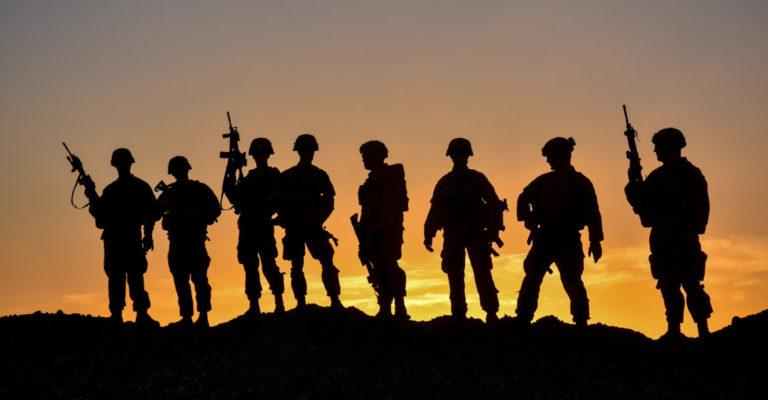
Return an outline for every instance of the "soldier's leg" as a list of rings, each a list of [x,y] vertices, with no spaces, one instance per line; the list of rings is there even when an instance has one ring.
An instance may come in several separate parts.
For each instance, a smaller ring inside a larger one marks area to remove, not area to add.
[[[397,265],[392,265],[394,261],[382,257],[382,255],[379,251],[378,254],[373,254],[369,255],[375,267],[375,280],[378,284],[379,289],[378,294],[379,312],[376,316],[383,317],[391,316],[391,307],[394,296],[394,269]]]
[[[151,305],[148,293],[145,289],[144,282],[144,274],[147,270],[147,260],[144,251],[140,248],[136,248],[132,255],[130,267],[127,272],[127,281],[129,290],[129,294],[133,302],[133,308],[137,313],[137,320],[141,317],[146,317],[147,320],[153,324],[157,322],[148,317],[147,312]]]
[[[116,322],[122,322],[122,312],[125,306],[126,284],[126,275],[125,268],[120,263],[121,257],[113,247],[104,241],[104,270],[108,280],[108,289],[109,309],[111,314],[111,318]]]
[[[211,287],[208,279],[207,272],[211,260],[203,244],[202,243],[201,253],[191,272],[191,280],[195,287],[195,298],[197,305],[197,310],[201,315],[210,311],[212,307],[211,304]]]
[[[570,300],[570,309],[574,322],[579,326],[586,325],[587,321],[590,317],[589,312],[589,302],[585,286],[582,279],[584,268],[584,256],[580,240],[567,246],[556,259],[555,263],[559,271],[562,284]]]
[[[321,265],[321,278],[328,296],[332,299],[332,302],[337,302],[340,294],[339,270],[334,265],[333,260],[334,250],[328,238],[313,235],[313,237],[307,239],[307,246],[313,258],[319,261]]]
[[[300,234],[289,229],[286,229],[286,233],[283,239],[283,259],[291,261],[291,287],[295,297],[299,306],[305,305],[306,294],[307,290],[307,284],[303,270],[304,264],[305,245],[303,237]]]
[[[553,261],[549,253],[540,249],[538,244],[535,241],[523,263],[524,271],[525,274],[522,282],[517,301],[516,314],[519,319],[524,322],[528,322],[532,321],[538,306],[538,300],[540,288],[544,277]]]
[[[686,293],[686,298],[688,309],[693,319],[697,324],[699,332],[699,337],[705,336],[709,334],[708,320],[713,311],[709,295],[705,292],[703,284],[700,282],[704,279],[707,255],[701,251],[697,239],[696,246],[691,253],[689,258],[685,276],[681,283]]]
[[[250,304],[252,311],[258,310],[258,304],[262,289],[259,274],[259,255],[257,250],[258,238],[256,233],[241,227],[237,249],[238,261],[243,265],[245,277],[245,292]]]
[[[269,285],[271,291],[275,296],[284,294],[284,281],[283,274],[280,270],[276,262],[276,259],[278,254],[276,244],[274,237],[274,229],[271,225],[269,229],[262,238],[259,254],[262,262],[263,273]]]
[[[172,275],[176,292],[180,315],[183,319],[187,320],[191,319],[193,312],[193,304],[190,282],[190,269],[192,268],[193,256],[189,254],[190,248],[178,242],[178,240],[174,240],[169,243],[168,263],[170,271]]]
[[[473,239],[468,245],[467,250],[473,273],[482,309],[489,314],[496,314],[499,309],[498,291],[494,283],[492,276],[492,262],[489,243],[483,240]]]
[[[675,277],[663,277],[658,280],[657,288],[661,291],[666,311],[666,318],[671,331],[675,330],[679,331],[679,327],[684,318],[684,311],[685,303],[683,295],[681,291],[681,281]]]
[[[461,318],[465,318],[467,311],[467,306],[465,294],[464,272],[465,264],[465,245],[462,240],[445,234],[443,248],[441,252],[442,264],[442,270],[447,274],[449,283],[449,297],[451,304],[451,312],[454,317]]]

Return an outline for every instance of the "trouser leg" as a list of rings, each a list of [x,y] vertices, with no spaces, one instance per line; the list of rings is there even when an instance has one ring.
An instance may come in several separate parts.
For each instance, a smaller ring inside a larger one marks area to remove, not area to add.
[[[210,311],[212,307],[211,304],[211,287],[207,275],[207,268],[198,268],[191,273],[191,280],[195,287],[195,297],[197,304],[197,310],[202,313]]]
[[[259,273],[259,262],[258,257],[254,257],[243,263],[245,275],[245,293],[250,303],[258,302],[261,295],[262,288]]]
[[[447,272],[449,283],[449,297],[451,305],[451,313],[455,316],[465,316],[467,312],[467,306],[465,294],[464,269],[459,269]]]
[[[570,309],[574,322],[586,322],[589,318],[589,302],[585,286],[582,279],[583,269],[583,259],[575,259],[564,261],[558,261],[557,264],[560,274],[560,278],[563,286],[570,300]]]
[[[498,291],[495,286],[492,275],[492,263],[489,244],[485,242],[474,243],[468,247],[467,251],[473,271],[474,278],[482,309],[488,313],[497,313],[499,309]]]
[[[117,272],[111,271],[107,273],[108,283],[109,310],[113,314],[118,314],[122,312],[125,306],[126,284],[126,272]]]
[[[675,324],[679,324],[683,322],[683,317],[685,302],[681,289],[681,283],[675,279],[669,279],[661,278],[658,283],[658,287],[661,292],[664,301],[666,312],[666,318],[669,323]]]
[[[270,291],[275,295],[280,295],[284,293],[284,280],[283,275],[276,263],[275,257],[267,257],[262,254],[262,266],[264,275],[269,285]]]
[[[522,282],[518,297],[516,311],[516,315],[520,318],[528,321],[532,320],[538,305],[538,300],[540,288],[547,270],[547,266],[538,265],[530,253],[524,262],[524,267],[525,275]]]
[[[171,274],[173,278],[178,300],[179,310],[180,316],[185,317],[191,317],[193,314],[193,303],[190,282],[190,274],[187,272],[181,272],[177,271]]]
[[[332,258],[325,258],[320,260],[322,270],[321,273],[321,278],[327,293],[328,297],[338,297],[340,294],[340,284],[338,276],[339,272],[338,269],[334,266]]]
[[[705,292],[702,284],[697,280],[683,281],[683,288],[686,293],[688,309],[694,321],[698,323],[705,322],[710,317],[713,310],[712,307],[709,295]]]
[[[133,302],[133,309],[137,312],[146,312],[150,307],[150,299],[144,285],[144,277],[143,272],[132,272],[127,272],[127,281],[129,290],[129,294]]]
[[[303,270],[304,264],[303,258],[296,258],[291,260],[291,287],[294,294],[297,299],[306,297],[307,289],[307,285],[305,277]]]

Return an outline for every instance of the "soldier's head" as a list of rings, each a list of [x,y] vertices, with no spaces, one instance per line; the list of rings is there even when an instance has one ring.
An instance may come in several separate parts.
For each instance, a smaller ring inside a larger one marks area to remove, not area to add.
[[[661,130],[654,134],[651,141],[654,143],[654,151],[657,155],[657,159],[663,163],[666,162],[673,161],[681,157],[681,151],[686,145],[686,141],[682,132],[675,128],[670,127]]]
[[[270,155],[274,154],[273,148],[270,140],[266,138],[261,137],[253,139],[248,150],[248,154],[252,156],[258,165],[266,162]]]
[[[454,163],[455,166],[466,166],[468,163],[468,158],[473,155],[473,151],[469,140],[464,138],[455,138],[450,141],[445,155],[450,157]]]
[[[546,142],[541,151],[543,156],[545,157],[552,170],[557,170],[569,167],[572,153],[576,144],[573,138],[556,137]]]
[[[117,169],[119,174],[130,172],[131,166],[135,161],[130,151],[126,148],[119,148],[114,150],[111,157],[110,164]]]
[[[301,134],[295,139],[293,150],[297,151],[302,161],[311,161],[313,158],[315,152],[319,150],[319,146],[317,141],[315,137],[311,134]]]
[[[188,179],[189,170],[192,168],[189,162],[185,157],[181,156],[173,156],[169,161],[167,170],[168,174],[174,176],[177,181],[184,180]]]
[[[372,170],[377,167],[384,165],[384,161],[388,156],[388,150],[383,142],[376,140],[372,140],[364,143],[360,146],[359,150],[362,156],[364,167],[368,170]]]

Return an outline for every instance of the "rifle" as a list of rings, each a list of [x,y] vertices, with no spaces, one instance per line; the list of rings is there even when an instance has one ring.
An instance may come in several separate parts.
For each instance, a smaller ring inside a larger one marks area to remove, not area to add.
[[[222,186],[222,193],[219,200],[220,206],[223,210],[224,187],[225,189],[228,181],[232,181],[237,182],[243,177],[242,168],[247,165],[247,161],[245,153],[240,151],[238,144],[240,140],[240,135],[236,127],[233,127],[229,111],[227,111],[227,116],[229,128],[229,132],[222,134],[222,138],[229,139],[228,150],[220,152],[220,158],[227,159],[227,164]]]
[[[495,225],[493,229],[489,229],[489,232],[494,232],[493,236],[489,238],[490,240],[490,252],[494,257],[498,257],[499,253],[491,246],[495,243],[500,248],[504,247],[504,243],[499,236],[499,231],[505,230],[505,227],[503,223],[503,213],[509,211],[507,199],[502,199],[504,200],[499,201],[497,207],[492,211],[493,225]]]
[[[162,180],[158,182],[158,184],[154,187],[154,191],[160,193],[164,192],[165,191],[171,186],[167,184]]]
[[[67,153],[66,157],[72,167],[71,172],[77,172],[78,176],[72,189],[70,200],[72,206],[77,209],[82,209],[89,206],[90,202],[99,199],[95,189],[95,184],[89,175],[85,171],[81,160],[71,152],[65,142],[62,143]],[[89,202],[82,206],[77,206],[74,202],[74,196],[75,190],[78,184],[82,185],[85,190],[85,194],[89,201]]]
[[[379,290],[379,285],[376,279],[374,278],[375,274],[374,266],[368,258],[365,250],[367,245],[365,241],[365,236],[358,218],[358,214],[353,214],[350,219],[355,235],[358,239],[359,245],[358,255],[362,265],[365,266],[368,274],[367,279],[378,296]]]
[[[643,181],[642,172],[642,167],[640,162],[640,158],[635,139],[637,138],[638,134],[629,121],[627,111],[626,105],[622,105],[626,124],[626,129],[624,133],[627,139],[629,149],[626,153],[626,157],[629,159],[630,163],[628,171],[629,184],[641,183]]]

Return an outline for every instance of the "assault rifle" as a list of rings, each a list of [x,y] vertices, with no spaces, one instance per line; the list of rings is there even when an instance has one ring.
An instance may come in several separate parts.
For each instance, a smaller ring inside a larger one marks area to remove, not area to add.
[[[624,134],[627,138],[629,150],[625,153],[629,161],[628,178],[630,184],[640,183],[643,181],[642,172],[642,167],[640,162],[640,158],[635,139],[637,138],[638,134],[629,121],[627,111],[626,105],[622,105],[626,124],[626,128]]]
[[[366,251],[367,245],[362,227],[359,221],[358,214],[353,214],[350,218],[351,223],[359,244],[358,255],[362,265],[365,266],[368,274],[367,279],[378,296],[379,290],[379,285],[375,278],[375,271],[374,266],[370,260]]]
[[[95,184],[89,175],[85,171],[81,160],[71,152],[65,142],[62,143],[67,153],[66,157],[72,167],[71,172],[77,172],[78,174],[70,196],[70,201],[73,207],[77,209],[82,209],[88,206],[90,202],[99,199],[95,189]],[[82,185],[85,190],[85,194],[89,201],[89,202],[82,206],[77,206],[74,202],[74,193],[78,184]]]
[[[227,116],[229,128],[229,132],[222,134],[223,138],[228,139],[228,151],[220,151],[220,158],[227,159],[227,164],[223,180],[222,193],[219,201],[221,206],[223,207],[224,188],[227,186],[227,182],[237,182],[242,178],[243,174],[242,170],[247,164],[246,154],[240,151],[239,147],[240,135],[236,127],[233,127],[229,111],[227,111]]]

